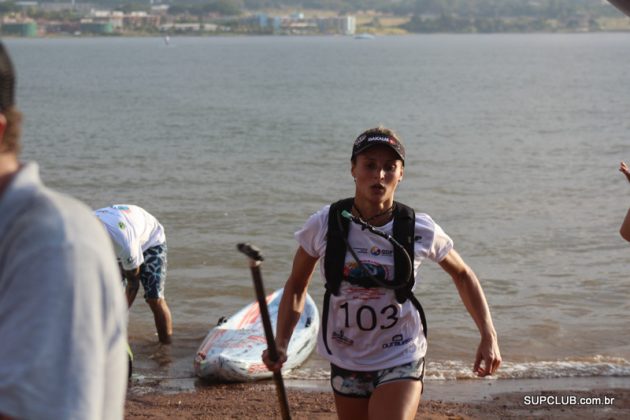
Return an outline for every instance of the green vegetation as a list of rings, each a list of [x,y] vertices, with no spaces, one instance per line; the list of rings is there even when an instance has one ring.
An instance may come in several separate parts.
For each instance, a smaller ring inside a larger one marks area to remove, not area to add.
[[[233,0],[215,0],[207,1],[201,2],[191,2],[189,1],[173,2],[169,9],[168,13],[172,15],[187,14],[198,16],[210,14],[217,14],[223,16],[237,16],[243,14],[243,7],[242,2]]]
[[[368,11],[389,16],[407,17],[407,22],[396,27],[382,28],[386,30],[401,30],[409,32],[519,32],[542,31],[590,31],[603,30],[618,26],[600,23],[604,20],[617,19],[625,16],[607,1],[599,0],[296,0],[169,0],[165,0],[165,4],[170,4],[169,14],[200,16],[211,14],[223,16],[236,16],[256,11],[271,10],[289,12],[303,10],[325,10],[340,14],[360,14]],[[129,0],[96,0],[105,5],[121,7]]]
[[[231,33],[271,33],[271,28],[261,28],[252,14],[265,11],[272,15],[286,15],[302,11],[310,11],[310,15],[354,15],[357,19],[357,31],[385,34],[446,32],[457,33],[534,32],[544,31],[548,32],[607,31],[630,30],[630,19],[605,0],[163,0],[155,5],[169,5],[168,11],[159,13],[158,20],[146,25],[135,24],[133,31],[157,31],[157,22],[182,22],[215,23]],[[68,22],[77,22],[82,18],[78,10],[48,11],[35,6],[26,8],[16,5],[14,0],[0,2],[0,15],[19,14],[33,19]],[[152,14],[150,0],[91,0],[97,7],[126,13],[142,11]],[[49,2],[68,2],[65,0],[54,0]]]
[[[301,1],[289,0],[223,0],[227,3],[231,3],[236,7],[248,10],[281,9],[308,9],[331,10],[343,13],[356,13],[360,11],[371,10],[382,13],[390,13],[396,15],[420,15],[424,14],[445,15],[472,18],[519,17],[532,17],[552,19],[561,19],[583,13],[592,14],[598,16],[617,16],[621,13],[606,1],[598,0],[305,0]],[[173,0],[173,4],[204,2],[203,0]]]
[[[225,15],[237,15],[245,11],[280,10],[327,10],[343,13],[357,14],[358,12],[370,10],[377,12],[401,16],[424,15],[452,16],[459,18],[520,18],[563,19],[582,14],[588,14],[594,17],[616,17],[623,15],[606,1],[600,0],[165,0],[160,4],[167,4],[178,10],[202,10]],[[92,0],[96,4],[120,10],[130,4],[142,5],[146,8],[149,2],[140,0]],[[2,2],[0,8],[11,7],[12,2]]]

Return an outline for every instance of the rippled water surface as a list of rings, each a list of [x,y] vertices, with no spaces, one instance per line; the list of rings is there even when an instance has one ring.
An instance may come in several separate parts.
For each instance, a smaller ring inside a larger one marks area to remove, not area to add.
[[[19,73],[18,102],[25,115],[23,159],[38,161],[47,184],[76,196],[95,208],[115,203],[137,203],[156,215],[166,227],[169,250],[167,296],[175,321],[175,343],[168,349],[157,345],[151,313],[140,299],[131,310],[130,339],[136,354],[136,375],[152,378],[190,379],[194,353],[209,328],[221,317],[235,312],[254,297],[246,260],[234,249],[237,242],[250,241],[264,250],[266,260],[262,268],[268,292],[284,284],[296,246],[292,235],[310,214],[331,201],[354,194],[348,161],[352,139],[362,130],[380,124],[395,128],[407,144],[408,162],[397,199],[431,215],[453,237],[457,249],[480,277],[490,303],[505,360],[503,378],[552,378],[558,376],[630,376],[629,300],[630,245],[619,238],[618,228],[630,203],[630,186],[616,170],[620,159],[630,159],[629,34],[537,35],[437,35],[378,38],[367,42],[341,37],[278,37],[174,38],[168,46],[158,38],[6,39]],[[479,335],[449,278],[432,263],[421,269],[422,282],[417,290],[430,324],[428,378],[468,378]],[[295,378],[325,378],[326,364],[314,354]],[[321,305],[323,286],[317,277],[309,291]]]

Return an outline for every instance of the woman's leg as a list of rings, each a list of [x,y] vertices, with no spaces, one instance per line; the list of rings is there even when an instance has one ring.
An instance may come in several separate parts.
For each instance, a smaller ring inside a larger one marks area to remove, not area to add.
[[[340,420],[366,420],[368,417],[368,411],[369,399],[365,398],[349,397],[334,393],[337,415]]]
[[[423,383],[419,380],[398,380],[379,385],[374,391],[369,401],[368,415],[363,418],[375,419],[401,420],[408,419],[414,419],[420,402]]]

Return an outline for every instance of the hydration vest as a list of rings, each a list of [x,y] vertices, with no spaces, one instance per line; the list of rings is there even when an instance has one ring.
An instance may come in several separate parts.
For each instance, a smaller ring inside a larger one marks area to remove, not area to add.
[[[325,256],[324,267],[326,282],[323,309],[322,330],[325,347],[329,354],[332,354],[327,344],[327,328],[330,294],[338,295],[343,276],[343,271],[347,249],[346,240],[349,230],[349,220],[341,216],[341,212],[345,210],[351,212],[354,198],[345,198],[330,205],[328,219],[327,242]],[[407,257],[400,248],[394,245],[394,283],[406,282],[404,286],[395,290],[397,302],[403,304],[408,298],[418,311],[420,315],[424,335],[427,336],[427,329],[426,320],[422,306],[412,291],[415,282],[413,266],[415,251],[415,213],[413,209],[399,202],[394,202],[393,220],[393,238],[403,246],[411,260],[411,267],[404,268],[407,264]],[[380,287],[376,285],[367,285],[363,287]]]

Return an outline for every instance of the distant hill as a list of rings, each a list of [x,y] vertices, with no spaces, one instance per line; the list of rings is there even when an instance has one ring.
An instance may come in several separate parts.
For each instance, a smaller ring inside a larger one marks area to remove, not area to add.
[[[153,4],[167,4],[182,7],[203,5],[206,10],[226,10],[239,12],[269,10],[285,10],[289,11],[308,10],[325,10],[341,13],[355,13],[368,10],[400,16],[448,16],[462,18],[517,18],[521,17],[553,19],[564,19],[568,17],[587,14],[593,18],[623,16],[616,8],[604,0],[153,0]],[[145,0],[93,0],[87,2],[110,7],[125,7],[146,8],[149,2]],[[58,0],[53,2],[69,2],[69,0]],[[81,4],[81,0],[75,0]]]
[[[149,11],[152,5],[169,5],[168,15],[199,21],[239,22],[238,18],[257,12],[266,12],[276,15],[288,15],[303,11],[307,18],[314,14],[339,15],[356,15],[356,31],[383,34],[422,33],[446,32],[455,33],[537,32],[630,31],[630,19],[607,1],[603,0],[73,0],[78,4],[92,4],[100,7],[128,12],[135,11]],[[0,0],[0,14],[23,10],[15,0]],[[39,0],[40,3],[60,3],[69,4],[71,0]],[[36,13],[45,13],[34,8],[29,10],[30,17],[39,18]],[[48,18],[63,19],[67,17],[48,14]],[[77,21],[78,14],[70,12]]]

